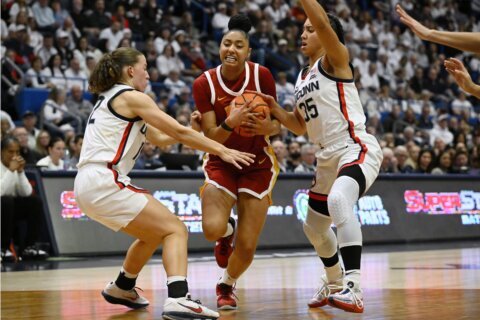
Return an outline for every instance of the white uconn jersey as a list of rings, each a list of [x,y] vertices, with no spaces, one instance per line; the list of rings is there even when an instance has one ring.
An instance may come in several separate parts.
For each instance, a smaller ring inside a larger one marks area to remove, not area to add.
[[[310,140],[314,143],[324,146],[331,144],[340,139],[345,137],[349,137],[357,142],[355,132],[365,132],[365,123],[366,119],[358,93],[353,80],[337,79],[327,74],[321,67],[321,59],[319,59],[310,70],[308,73],[302,75],[303,71],[299,75],[295,87],[296,107],[305,120]]]
[[[123,92],[134,90],[131,86],[117,84],[107,91],[101,94],[89,118],[85,134],[78,167],[79,168],[89,163],[105,164],[108,168],[113,170],[115,175],[127,175],[134,165],[136,159],[139,155],[145,141],[146,125],[144,121],[139,117],[133,119],[129,119],[117,114],[111,106],[112,100]]]

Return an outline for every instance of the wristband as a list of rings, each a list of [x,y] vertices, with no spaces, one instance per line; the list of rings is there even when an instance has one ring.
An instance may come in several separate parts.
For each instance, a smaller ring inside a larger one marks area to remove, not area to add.
[[[234,130],[234,129],[228,126],[225,121],[223,121],[220,126],[225,130],[231,132]]]

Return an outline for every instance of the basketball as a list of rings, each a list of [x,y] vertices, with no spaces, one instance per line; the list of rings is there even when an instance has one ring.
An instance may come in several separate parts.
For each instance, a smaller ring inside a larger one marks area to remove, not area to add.
[[[270,113],[270,109],[267,103],[263,99],[262,97],[256,94],[248,93],[243,93],[242,95],[238,96],[233,100],[231,105],[226,108],[227,116],[229,115],[231,110],[232,104],[237,108],[239,108],[250,101],[252,101],[252,105],[254,106],[252,110],[253,113],[258,113],[257,117],[261,119],[265,119],[268,113]],[[234,130],[236,133],[244,137],[253,137],[254,135],[247,132],[245,127],[241,126],[237,126]]]

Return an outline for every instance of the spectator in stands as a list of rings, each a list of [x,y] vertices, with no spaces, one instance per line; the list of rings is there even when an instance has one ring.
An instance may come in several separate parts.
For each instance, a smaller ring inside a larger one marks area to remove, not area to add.
[[[155,170],[163,166],[163,163],[160,161],[158,148],[153,144],[147,140],[146,140],[140,155],[137,159],[133,169],[150,170]]]
[[[77,134],[70,140],[69,147],[69,167],[66,169],[76,169],[76,165],[78,164],[81,152],[82,144],[83,146],[84,135],[82,134]]]
[[[406,162],[406,164],[410,166],[415,170],[416,170],[417,166],[417,162],[421,149],[418,145],[413,142],[415,141],[411,141],[411,142],[405,144],[409,153],[409,156]]]
[[[392,149],[388,147],[384,147],[382,150],[383,154],[383,158],[382,163],[380,169],[380,173],[396,173],[397,171],[397,160]]]
[[[211,24],[214,29],[214,33],[217,33],[220,37],[220,39],[224,32],[228,30],[228,23],[230,18],[227,13],[227,7],[226,3],[222,2],[220,2],[217,7],[218,9],[214,14],[212,18]]]
[[[165,27],[161,29],[160,34],[157,35],[154,40],[154,44],[157,54],[162,54],[164,51],[165,46],[170,43],[171,32],[170,28],[166,27]]]
[[[300,165],[301,161],[301,147],[300,143],[295,140],[293,141],[292,141],[288,144],[288,148],[287,171],[292,172]]]
[[[47,80],[42,71],[42,66],[43,64],[41,58],[37,56],[33,59],[31,68],[27,70],[26,75],[27,82],[31,87],[44,89],[53,87],[53,84]]]
[[[1,162],[0,166],[1,184],[1,209],[2,259],[11,260],[14,256],[15,252],[13,244],[13,239],[18,245],[23,258],[45,258],[49,256],[45,251],[38,249],[35,245],[40,239],[40,232],[42,227],[43,217],[42,204],[40,199],[32,194],[33,190],[24,171],[26,163],[25,159],[20,154],[20,144],[14,137],[3,137],[1,144]],[[25,220],[27,223],[22,226],[28,230],[18,230],[20,221]]]
[[[61,66],[62,70],[64,70],[69,66],[69,62],[73,57],[73,52],[69,47],[70,40],[69,35],[70,34],[61,29],[58,29],[56,33],[56,48],[61,58]]]
[[[31,111],[27,110],[22,116],[22,123],[25,129],[27,130],[28,134],[28,145],[30,149],[35,149],[36,143],[36,139],[40,131],[40,130],[36,128],[37,121],[37,117],[36,114]]]
[[[29,40],[26,27],[25,25],[17,25],[15,32],[11,36],[8,40],[3,43],[6,48],[15,52],[14,59],[15,63],[24,71],[28,70],[30,66],[30,62],[34,57],[34,50],[29,44]]]
[[[40,130],[36,140],[36,145],[34,149],[39,155],[39,159],[47,156],[48,155],[48,151],[47,149],[50,142],[51,137],[48,131],[44,130]]]
[[[124,37],[124,31],[121,27],[121,23],[117,21],[113,21],[110,26],[104,29],[100,32],[99,38],[102,39],[108,39],[109,44],[107,49],[111,52],[117,48],[120,42]]]
[[[422,107],[422,111],[420,117],[419,116],[418,127],[421,129],[432,129],[434,125],[433,124],[431,112],[431,107],[429,103],[425,101]]]
[[[66,100],[65,104],[69,112],[77,116],[81,119],[82,123],[82,129],[83,127],[82,133],[85,128],[89,117],[93,109],[92,103],[88,100],[84,98],[84,92],[79,85],[73,85],[70,92],[70,96]]]
[[[82,32],[82,35],[84,33],[84,29],[87,24],[87,19],[86,13],[83,6],[83,0],[72,0],[70,14],[74,22],[76,27]]]
[[[186,83],[182,80],[180,79],[180,75],[178,71],[176,70],[170,70],[167,78],[165,79],[164,84],[168,89],[169,91],[169,98],[172,99],[176,96],[181,94],[181,90],[186,86]]]
[[[86,90],[88,87],[87,81],[88,79],[86,74],[81,68],[79,60],[73,57],[70,61],[70,68],[66,69],[64,73],[67,81],[67,89],[70,90],[75,86],[77,86],[84,90]]]
[[[452,113],[457,116],[462,117],[466,119],[473,118],[475,114],[474,112],[472,103],[468,100],[467,99],[466,94],[462,91],[460,91],[457,96],[452,102],[451,105]]]
[[[19,143],[20,147],[20,155],[21,155],[23,159],[25,159],[27,165],[35,165],[38,160],[39,160],[41,156],[33,149],[32,150],[29,146],[29,141],[28,137],[29,135],[27,131],[24,127],[18,126],[12,131],[13,138],[14,137],[15,137]]]
[[[377,72],[377,66],[375,63],[371,62],[368,66],[368,72],[366,73],[361,74],[361,78],[362,86],[365,88],[370,90],[374,92],[378,91],[380,88],[380,81]]]
[[[49,0],[39,0],[33,4],[32,9],[33,15],[36,21],[39,31],[44,32],[53,32],[58,26],[56,23],[54,13],[52,9],[48,5]]]
[[[162,77],[167,77],[171,71],[176,71],[179,75],[185,68],[184,64],[174,51],[172,44],[167,44],[164,48],[163,54],[159,55],[156,61],[156,66],[159,72]]]
[[[285,143],[281,140],[274,140],[271,144],[274,152],[277,159],[277,162],[280,169],[280,172],[284,172],[283,173],[287,172],[287,151]]]
[[[60,89],[65,89],[67,83],[61,63],[62,63],[62,57],[58,54],[53,54],[48,62],[47,67],[42,70],[42,74],[47,80],[47,81],[51,83],[56,87]]]
[[[65,91],[61,89],[53,88],[50,92],[48,97],[42,108],[44,122],[43,125],[45,126],[52,136],[57,136],[64,137],[64,131],[72,130],[74,128],[79,128],[80,125],[79,120],[75,115],[69,112],[67,106],[65,105],[66,95]]]
[[[59,30],[61,30],[68,34],[67,46],[72,52],[76,47],[76,45],[82,34],[74,24],[73,19],[69,17],[65,19],[63,26],[63,28]],[[56,31],[59,32],[58,30]]]
[[[277,75],[276,87],[277,93],[278,101],[281,106],[284,106],[285,99],[287,99],[294,98],[295,89],[293,84],[289,82],[287,82],[287,74],[284,72],[278,72]]]
[[[407,162],[409,156],[407,148],[404,146],[396,146],[394,150],[394,156],[396,160],[396,165],[395,172],[400,173],[412,173],[414,169],[410,166]]]
[[[64,170],[64,163],[63,158],[65,155],[65,142],[59,137],[55,137],[51,139],[47,149],[48,155],[37,162],[36,165],[44,169],[51,170]]]
[[[307,143],[302,146],[300,151],[301,155],[301,162],[294,170],[295,173],[302,173],[315,172],[316,166],[316,159],[315,155],[316,151],[317,151],[315,146],[311,144]]]
[[[453,161],[451,152],[447,150],[445,150],[440,154],[438,158],[438,162],[437,166],[433,169],[431,173],[433,174],[440,175],[453,173],[453,168],[452,170],[453,165]]]
[[[252,35],[250,39],[253,53],[254,60],[260,64],[266,64],[266,53],[267,49],[273,49],[275,46],[275,40],[273,35],[272,27],[270,21],[263,20],[258,23],[256,30]]]
[[[62,1],[58,0],[53,0],[51,3],[51,8],[52,8],[55,20],[55,24],[58,26],[63,26],[67,18],[71,18],[69,13],[66,9],[62,8]]]
[[[87,37],[83,36],[78,39],[76,48],[73,52],[73,54],[74,58],[78,59],[78,60],[80,64],[80,68],[84,71],[88,70],[87,69],[86,61],[88,57],[93,57],[96,61],[100,61],[99,60],[102,55],[102,52],[96,48],[90,46]]]
[[[53,56],[58,53],[57,49],[54,46],[54,41],[53,34],[51,33],[45,33],[43,36],[43,45],[36,49],[36,56],[41,58],[43,64],[45,64],[49,62],[52,56]]]
[[[454,163],[452,172],[454,173],[463,174],[467,174],[470,172],[469,157],[467,151],[461,151],[456,153],[454,159]]]
[[[434,152],[430,149],[424,149],[420,151],[417,162],[417,167],[414,173],[431,173],[431,172],[434,167],[436,162],[435,160],[435,156]]]
[[[266,19],[271,21],[275,24],[273,25],[278,25],[281,21],[290,17],[290,8],[288,4],[283,1],[285,0],[272,0],[270,4],[264,8],[264,15]]]
[[[98,37],[100,31],[104,29],[109,27],[111,23],[111,17],[110,13],[106,12],[105,8],[105,4],[104,0],[96,0],[93,10],[89,10],[84,14],[86,15],[85,26],[83,31],[87,33],[88,37]]]
[[[448,129],[448,121],[449,117],[448,114],[443,114],[438,117],[437,122],[434,127],[430,132],[430,145],[433,146],[434,142],[437,137],[442,139],[447,145],[451,144],[453,141],[454,136],[453,135]]]

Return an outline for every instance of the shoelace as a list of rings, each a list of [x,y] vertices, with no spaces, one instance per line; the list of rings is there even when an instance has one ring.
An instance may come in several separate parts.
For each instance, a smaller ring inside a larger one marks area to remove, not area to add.
[[[139,287],[135,287],[130,290],[131,291],[134,293],[135,293],[136,297],[137,298],[141,297],[140,296],[136,290],[137,289],[143,292],[145,291]]]
[[[225,286],[220,286],[220,291],[222,296],[227,296],[232,295],[236,298],[237,302],[239,299],[234,292],[236,283],[232,286],[224,285]]]
[[[194,300],[192,299],[190,294],[187,294],[186,299],[186,300],[191,301],[200,305],[203,303],[199,300],[200,299]]]
[[[328,297],[332,292],[333,291],[338,291],[342,289],[344,287],[343,286],[335,284],[336,283],[330,284],[324,280],[322,276],[322,284],[315,294],[315,296],[323,295],[324,297]]]
[[[341,295],[346,295],[350,293],[353,298],[353,299],[355,303],[358,308],[362,308],[363,307],[363,303],[362,299],[360,299],[354,291],[349,288],[345,288],[340,294]]]

